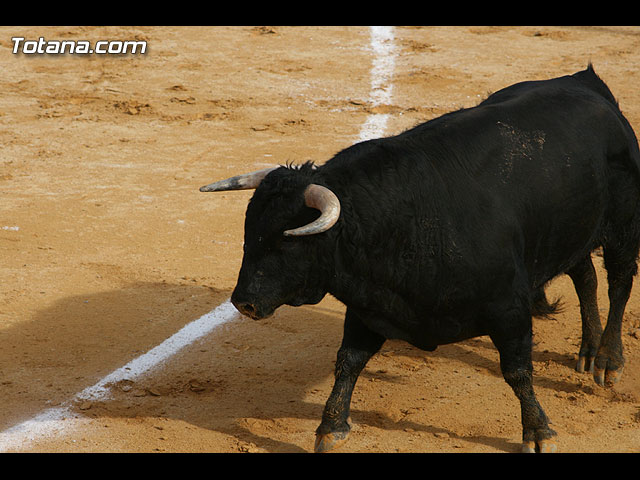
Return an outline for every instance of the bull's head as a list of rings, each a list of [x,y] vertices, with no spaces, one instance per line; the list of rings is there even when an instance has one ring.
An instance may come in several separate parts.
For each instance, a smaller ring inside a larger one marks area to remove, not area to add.
[[[232,302],[241,313],[255,319],[267,318],[282,304],[295,305],[318,303],[327,292],[326,282],[327,272],[326,251],[318,234],[326,232],[334,226],[340,215],[340,203],[336,195],[328,188],[310,181],[315,169],[310,163],[297,168],[275,167],[233,177],[210,184],[199,189],[203,192],[256,189],[247,209],[245,221],[244,255],[238,281],[231,298]]]

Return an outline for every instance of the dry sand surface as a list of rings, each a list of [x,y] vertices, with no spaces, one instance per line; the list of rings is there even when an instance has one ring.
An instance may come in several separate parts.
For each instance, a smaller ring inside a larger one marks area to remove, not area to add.
[[[0,27],[0,255],[0,362],[0,432],[73,399],[76,394],[145,352],[229,298],[241,263],[244,213],[251,192],[199,193],[198,187],[222,177],[285,162],[323,161],[356,141],[368,114],[389,113],[388,135],[452,110],[475,105],[493,91],[519,81],[560,76],[584,69],[590,60],[612,90],[636,132],[640,132],[640,27],[394,27],[395,61],[392,102],[377,106],[370,105],[372,52],[369,27],[72,27]],[[272,318],[256,322],[237,316],[140,378],[111,385],[112,399],[74,403],[63,430],[10,449],[25,452],[310,452],[332,381],[333,364],[341,340],[344,306],[329,296],[316,306],[282,307]],[[519,403],[500,375],[497,352],[487,337],[422,352],[402,342],[388,341],[359,379],[352,403],[353,432],[340,452],[518,452],[521,445]],[[627,364],[621,382],[612,389],[599,388],[590,376],[573,371],[581,336],[578,300],[567,276],[553,281],[548,295],[563,298],[564,311],[554,318],[535,320],[534,372],[537,395],[558,433],[561,452],[640,452],[640,283],[634,287],[624,318],[623,339]],[[13,36],[62,40],[147,40],[145,55],[13,55]],[[608,306],[602,258],[593,255],[598,270],[601,314],[605,319]]]

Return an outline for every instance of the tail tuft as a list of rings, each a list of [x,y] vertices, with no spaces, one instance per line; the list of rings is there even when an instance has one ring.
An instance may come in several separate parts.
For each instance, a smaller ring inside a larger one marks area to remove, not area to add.
[[[560,299],[557,299],[551,303],[547,298],[543,287],[539,288],[533,292],[531,302],[531,312],[534,317],[550,318],[562,311],[562,307]]]

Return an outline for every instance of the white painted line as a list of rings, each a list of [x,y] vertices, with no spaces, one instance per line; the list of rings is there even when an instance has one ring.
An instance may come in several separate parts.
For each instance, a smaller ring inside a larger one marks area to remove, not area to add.
[[[374,52],[373,66],[371,72],[371,84],[370,101],[373,108],[383,105],[387,105],[391,103],[393,85],[392,80],[395,67],[395,56],[394,33],[393,27],[381,26],[370,26],[371,47]],[[361,141],[381,137],[385,132],[389,114],[375,113],[368,116],[361,129],[359,137]]]
[[[67,420],[71,417],[78,419],[84,416],[73,412],[72,406],[76,402],[81,401],[102,400],[111,398],[109,386],[123,380],[134,380],[155,368],[187,346],[210,333],[220,325],[239,317],[238,312],[228,299],[212,311],[187,325],[163,342],[149,351],[108,375],[94,385],[85,389],[79,393],[70,401],[58,407],[45,410],[33,418],[7,429],[0,434],[0,453],[27,447],[32,442],[40,438],[53,436],[62,432],[70,432],[71,424]]]
[[[4,431],[0,436],[0,452],[4,452],[19,451],[27,447],[33,442],[39,439],[51,437],[63,432],[69,432],[71,425],[66,420],[73,415],[69,407],[66,405],[58,408],[52,408],[45,410],[36,416],[26,421],[12,427]]]
[[[76,396],[76,400],[97,400],[109,397],[109,385],[124,380],[133,380],[153,369],[188,345],[207,335],[220,325],[239,317],[239,314],[230,301],[226,300],[215,309],[188,324],[169,338],[143,355],[133,360],[105,377],[95,385],[84,390]]]
[[[77,422],[69,422],[70,418],[78,419],[85,418],[71,409],[74,403],[80,401],[102,400],[110,398],[109,385],[125,380],[133,380],[159,366],[182,349],[211,332],[220,325],[239,317],[238,312],[228,299],[211,312],[188,324],[161,344],[108,375],[94,385],[85,389],[76,395],[73,399],[59,407],[48,409],[35,416],[0,433],[0,452],[15,451],[26,448],[32,443],[39,439],[69,432]],[[373,67],[371,71],[371,103],[376,106],[390,103],[392,87],[391,80],[393,74],[394,62],[393,27],[370,27],[371,39],[371,47],[375,54]],[[367,119],[360,132],[360,140],[383,136],[389,115],[384,114],[372,114]]]

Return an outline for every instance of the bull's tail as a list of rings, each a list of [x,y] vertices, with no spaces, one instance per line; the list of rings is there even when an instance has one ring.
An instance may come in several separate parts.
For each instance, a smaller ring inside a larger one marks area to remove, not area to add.
[[[548,300],[543,286],[533,291],[531,301],[531,312],[533,316],[537,317],[550,318],[554,315],[562,311],[561,301],[558,299],[552,302]]]

